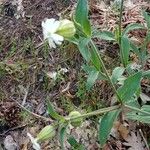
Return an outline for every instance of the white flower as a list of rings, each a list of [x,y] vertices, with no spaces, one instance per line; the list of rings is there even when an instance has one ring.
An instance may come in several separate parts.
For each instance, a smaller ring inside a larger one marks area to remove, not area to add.
[[[55,72],[47,72],[46,75],[55,81],[57,78],[57,74],[59,73]]]
[[[56,48],[56,45],[61,45],[64,39],[64,37],[56,33],[60,25],[60,21],[58,21],[53,18],[51,19],[47,19],[44,21],[42,21],[42,26],[43,30],[44,40],[46,40],[47,38],[50,48]]]
[[[38,142],[37,143],[38,139],[33,137],[30,133],[27,133],[27,135],[30,139],[33,145],[33,148],[36,150],[41,150],[41,148]]]
[[[68,72],[68,69],[66,68],[61,68],[59,72],[63,74],[64,74]]]

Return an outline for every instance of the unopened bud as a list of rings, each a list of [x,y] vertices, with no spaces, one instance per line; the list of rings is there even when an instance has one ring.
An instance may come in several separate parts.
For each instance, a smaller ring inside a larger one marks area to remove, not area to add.
[[[73,37],[76,31],[74,24],[72,21],[65,19],[60,21],[60,25],[57,31],[56,30],[57,34],[58,34],[64,37],[64,38],[68,38]]]
[[[40,132],[37,136],[38,141],[44,141],[48,139],[53,138],[55,136],[56,132],[54,127],[50,125],[46,126],[40,131]]]
[[[73,111],[69,114],[70,120],[71,119],[71,123],[72,126],[77,127],[81,126],[81,125],[83,121],[83,120],[81,117],[80,119],[81,114],[77,111]],[[72,120],[71,118],[75,118],[73,117],[78,117],[80,118],[73,119]]]

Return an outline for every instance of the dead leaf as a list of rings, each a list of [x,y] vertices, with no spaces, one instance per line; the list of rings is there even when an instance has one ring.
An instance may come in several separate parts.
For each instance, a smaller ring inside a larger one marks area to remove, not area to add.
[[[6,150],[16,150],[18,147],[17,143],[16,143],[11,135],[10,135],[6,136],[6,137],[4,141],[4,146]]]
[[[150,101],[150,97],[143,93],[141,93],[140,96],[141,99],[144,103],[145,105],[145,103]]]
[[[129,129],[124,125],[119,122],[116,122],[115,125],[114,125],[117,130],[122,138],[125,139],[127,138],[129,133]]]
[[[21,150],[28,150],[28,146],[29,140],[25,140],[23,144],[21,146]]]
[[[2,5],[5,1],[6,0],[0,0],[0,5]]]
[[[127,150],[145,150],[145,144],[144,144],[142,139],[138,131],[136,136],[135,132],[132,131],[130,135],[127,137],[126,142],[122,143],[126,146],[127,146],[131,147]]]

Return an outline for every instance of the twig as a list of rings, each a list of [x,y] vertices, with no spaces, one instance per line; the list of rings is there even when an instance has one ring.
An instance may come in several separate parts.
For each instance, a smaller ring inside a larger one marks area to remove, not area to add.
[[[23,106],[18,102],[16,100],[12,99],[16,104],[17,102],[18,107],[19,106],[26,111],[32,115],[39,119],[40,118],[46,121],[48,121],[52,122],[53,120],[49,118],[45,117],[42,116],[32,112]]]
[[[29,88],[30,87],[29,84],[26,90],[25,88],[25,94],[22,102],[22,106],[24,106],[25,105],[28,94]]]
[[[32,5],[24,9],[27,10],[28,10],[39,4],[42,0],[40,0],[38,1]]]
[[[147,149],[148,150],[149,150],[149,146],[146,139],[145,138],[141,129],[139,129],[139,132],[141,136],[142,137]]]
[[[39,44],[35,46],[35,49],[37,49],[41,47],[44,43],[45,42],[43,42],[39,43]]]
[[[64,89],[60,92],[64,93],[69,90],[71,82],[68,82],[68,83],[65,89]]]
[[[0,134],[0,136],[6,136],[4,135],[11,131],[17,130],[18,129],[23,128],[27,126],[27,124],[25,124],[23,125],[11,128],[5,131],[4,133]]]

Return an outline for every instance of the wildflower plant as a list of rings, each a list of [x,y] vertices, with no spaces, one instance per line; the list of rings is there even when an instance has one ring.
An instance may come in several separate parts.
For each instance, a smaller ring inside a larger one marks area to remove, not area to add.
[[[137,100],[140,95],[141,91],[141,79],[150,77],[150,71],[144,71],[144,67],[134,70],[131,66],[132,62],[129,61],[129,57],[131,51],[137,55],[139,59],[139,63],[142,67],[146,61],[148,57],[147,50],[147,45],[150,41],[150,16],[145,12],[143,13],[148,26],[144,26],[139,24],[131,24],[127,26],[123,31],[122,26],[122,22],[123,0],[121,0],[120,5],[120,20],[118,26],[114,32],[106,31],[93,31],[91,25],[88,15],[88,0],[78,0],[77,6],[74,14],[71,21],[67,20],[56,21],[55,19],[48,19],[42,22],[43,33],[44,35],[44,39],[48,41],[51,48],[56,48],[56,45],[61,45],[65,39],[77,45],[78,49],[85,60],[86,64],[83,65],[90,69],[88,71],[87,86],[87,90],[90,90],[98,78],[98,80],[104,80],[108,81],[113,90],[115,95],[118,102],[114,105],[109,107],[96,110],[92,112],[83,114],[77,111],[73,111],[67,116],[62,116],[57,113],[50,102],[47,102],[47,108],[50,116],[56,120],[51,125],[50,130],[54,130],[53,132],[51,131],[48,136],[45,132],[49,133],[48,130],[43,129],[43,133],[41,130],[40,136],[45,140],[54,136],[57,128],[59,132],[59,140],[63,150],[64,148],[64,141],[66,134],[67,128],[69,124],[73,125],[75,127],[80,127],[85,118],[96,115],[100,117],[99,121],[98,136],[100,146],[103,147],[107,140],[114,122],[125,109],[129,109],[131,111],[125,115],[130,119],[135,120],[145,123],[150,123],[150,105],[144,105],[141,107],[137,104]],[[109,74],[103,61],[100,53],[94,41],[95,38],[99,38],[105,40],[117,42],[120,48],[120,61],[121,65],[113,69],[112,74]],[[129,32],[136,29],[147,29],[147,35],[144,44],[138,47],[132,42],[128,36]],[[34,139],[29,133],[29,136],[34,146],[39,147],[37,143],[38,136]],[[76,139],[71,139],[74,141]]]
[[[60,21],[56,20],[53,18],[49,19],[45,19],[42,23],[42,27],[43,29],[44,40],[47,40],[49,44],[50,48],[56,48],[56,45],[61,45],[64,40],[64,38],[66,38],[74,36],[75,32],[75,28],[73,22],[70,21],[66,19]]]

